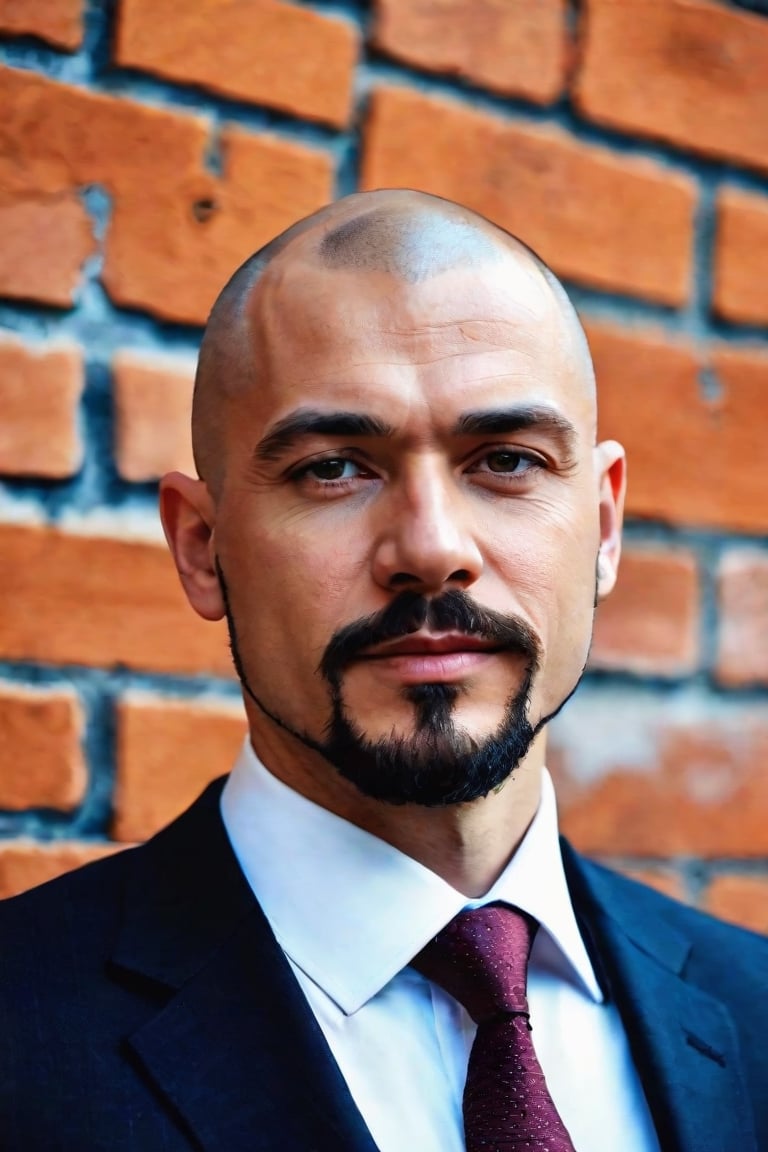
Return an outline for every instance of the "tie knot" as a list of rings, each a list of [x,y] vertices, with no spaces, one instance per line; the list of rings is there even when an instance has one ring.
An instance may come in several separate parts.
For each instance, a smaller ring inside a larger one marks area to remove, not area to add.
[[[432,940],[412,962],[412,966],[459,1001],[477,1024],[500,1013],[528,1013],[526,989],[528,959],[537,924],[528,914],[501,904],[492,904],[481,908],[460,913]]]

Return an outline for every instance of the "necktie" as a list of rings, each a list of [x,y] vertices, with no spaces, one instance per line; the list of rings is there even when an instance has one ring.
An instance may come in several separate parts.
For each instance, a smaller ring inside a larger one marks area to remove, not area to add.
[[[497,903],[459,914],[411,963],[415,968],[461,1003],[479,1026],[470,1055],[463,1101],[466,1152],[574,1152],[573,1144],[551,1098],[531,1040],[526,989],[528,959],[537,923],[521,911]]]

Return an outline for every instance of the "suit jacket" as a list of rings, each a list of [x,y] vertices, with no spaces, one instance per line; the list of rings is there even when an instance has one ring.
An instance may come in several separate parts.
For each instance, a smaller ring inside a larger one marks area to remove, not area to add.
[[[372,1152],[376,1148],[283,954],[231,851],[219,814],[217,782],[185,814],[145,845],[99,862],[0,905],[0,1149],[4,1152]],[[622,1015],[664,1152],[767,1152],[768,1141],[768,940],[711,919],[582,859],[564,844],[566,871],[578,915],[596,967]]]

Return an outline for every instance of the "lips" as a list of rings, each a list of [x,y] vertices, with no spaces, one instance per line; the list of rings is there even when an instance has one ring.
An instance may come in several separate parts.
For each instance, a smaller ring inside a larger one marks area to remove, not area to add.
[[[359,658],[367,660],[384,660],[404,656],[419,656],[426,657],[467,652],[491,653],[499,650],[499,644],[475,635],[460,633],[450,633],[437,636],[415,633],[403,638],[375,646],[360,653]]]

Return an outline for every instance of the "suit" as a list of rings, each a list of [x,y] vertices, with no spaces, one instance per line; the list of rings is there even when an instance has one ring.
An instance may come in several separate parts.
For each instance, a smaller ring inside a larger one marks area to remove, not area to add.
[[[145,845],[95,864],[0,905],[0,1149],[4,1152],[330,1152],[375,1152],[375,1146],[290,969],[232,853],[219,813],[220,782],[211,786],[187,812]],[[564,842],[563,851],[569,888],[594,963],[622,1016],[664,1152],[756,1152],[768,1149],[768,940],[712,920],[581,858]]]

